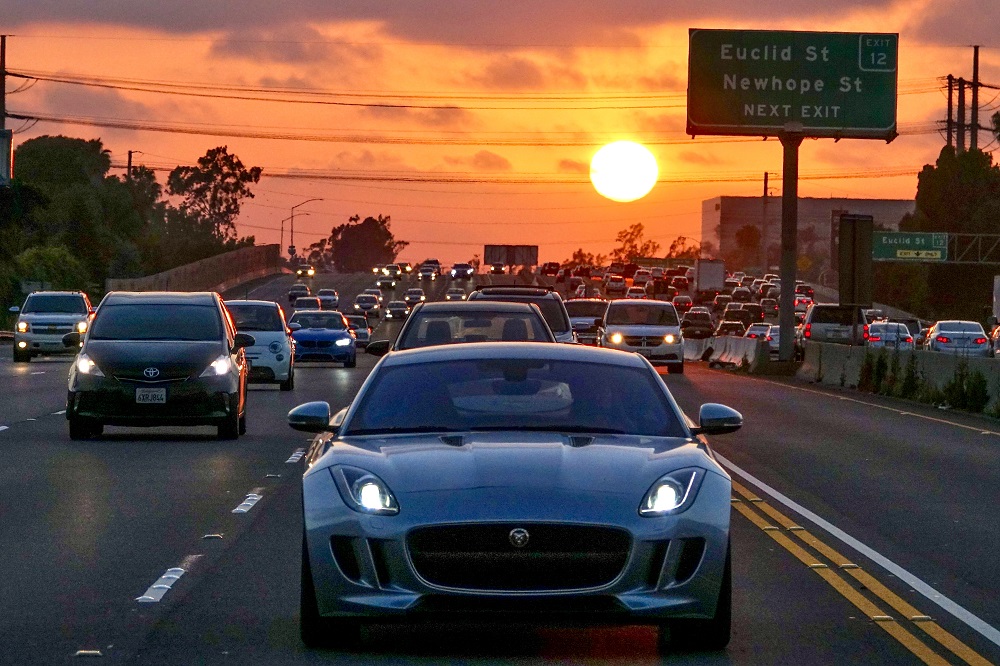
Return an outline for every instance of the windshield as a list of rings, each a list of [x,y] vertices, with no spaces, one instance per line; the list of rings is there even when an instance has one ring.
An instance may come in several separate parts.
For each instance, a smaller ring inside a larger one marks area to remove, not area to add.
[[[570,317],[603,318],[607,310],[608,306],[608,302],[578,301],[569,301],[565,303],[566,310]]]
[[[307,312],[301,312],[293,315],[289,323],[295,323],[300,325],[303,329],[312,328],[342,330],[346,328],[343,318],[339,313]]]
[[[397,345],[397,349],[409,349],[435,345],[472,342],[519,341],[550,342],[554,341],[543,323],[529,313],[449,312],[438,311],[428,315],[421,313],[412,315]]]
[[[487,300],[512,302],[533,303],[538,306],[544,319],[553,333],[557,334],[571,331],[571,325],[562,301],[552,298],[525,296],[501,295],[491,294],[476,300]]]
[[[356,302],[360,304],[372,304],[377,302],[377,298],[372,295],[364,294],[366,295],[360,295],[356,297]]]
[[[187,341],[216,341],[222,338],[222,323],[217,309],[212,305],[166,304],[161,303],[129,303],[114,305],[101,305],[88,338],[98,340],[164,340]]]
[[[48,313],[71,314],[89,314],[89,310],[83,297],[78,295],[33,294],[27,298],[22,311],[24,313]]]
[[[972,333],[979,333],[985,335],[985,332],[982,326],[978,322],[955,321],[941,321],[937,330],[942,331]]]
[[[367,319],[363,316],[351,315],[345,315],[349,325],[352,329],[356,328],[367,329],[368,325]]]
[[[608,433],[671,437],[685,437],[684,429],[666,397],[661,382],[649,369],[605,364],[535,359],[490,359],[423,363],[383,368],[359,398],[358,407],[343,431],[344,435],[408,432],[490,430],[544,430],[578,433]]]
[[[609,307],[606,320],[609,325],[643,325],[666,326],[678,326],[678,320],[675,308],[669,305],[649,304],[618,304],[612,303]]]
[[[277,306],[257,305],[226,304],[238,331],[283,331],[284,327]]]

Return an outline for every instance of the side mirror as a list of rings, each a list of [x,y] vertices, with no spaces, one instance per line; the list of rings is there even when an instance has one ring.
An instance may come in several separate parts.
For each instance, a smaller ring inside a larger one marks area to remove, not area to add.
[[[257,343],[253,336],[246,333],[238,333],[234,336],[234,340],[232,350],[234,352],[240,349],[253,346]]]
[[[301,324],[297,323],[298,322],[294,322],[289,324],[288,325],[288,330],[292,332],[298,331],[302,328]]]
[[[331,412],[330,405],[323,401],[316,401],[300,405],[290,411],[287,417],[289,426],[293,429],[311,433],[319,433],[331,430]]]
[[[693,435],[704,434],[724,434],[734,432],[743,426],[743,418],[740,413],[724,405],[713,403],[707,403],[702,405],[699,411],[699,425],[691,429]]]
[[[18,306],[13,306],[9,308],[9,312],[16,314],[20,312],[20,307]]]
[[[80,333],[76,332],[66,333],[62,338],[62,342],[65,347],[77,347],[81,345],[82,337]]]
[[[369,343],[366,348],[366,353],[375,356],[383,356],[389,351],[390,345],[390,340],[377,340]]]

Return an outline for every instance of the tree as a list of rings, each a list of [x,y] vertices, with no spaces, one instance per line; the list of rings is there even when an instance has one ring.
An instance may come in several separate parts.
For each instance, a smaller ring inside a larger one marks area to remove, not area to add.
[[[368,271],[373,265],[393,263],[400,251],[410,243],[403,241],[396,241],[390,229],[390,216],[379,215],[375,217],[366,217],[363,221],[358,214],[350,217],[347,223],[333,228],[329,237],[310,247],[310,251],[325,242],[328,248],[327,252],[330,261],[339,272],[351,272]]]
[[[666,255],[666,258],[696,259],[700,257],[701,253],[701,245],[695,241],[683,236],[678,236],[671,244]]]
[[[14,169],[14,179],[31,184],[49,196],[73,186],[98,186],[105,178],[111,167],[110,151],[106,150],[99,139],[89,140],[47,135],[25,141],[15,150]]]
[[[211,222],[214,235],[223,242],[236,241],[235,219],[238,217],[243,199],[255,197],[248,186],[258,182],[262,172],[261,167],[246,168],[237,156],[230,154],[226,146],[209,149],[204,157],[199,158],[197,166],[178,166],[168,175],[167,190],[170,195],[184,197],[180,207],[186,214]]]
[[[614,261],[629,262],[638,257],[652,257],[659,251],[660,246],[657,242],[650,240],[645,240],[643,236],[644,228],[641,223],[637,223],[617,233],[616,241],[621,245],[612,251],[611,257]]]
[[[574,268],[580,266],[603,266],[607,261],[607,255],[590,253],[586,252],[581,248],[573,252],[571,258],[562,262],[562,265],[569,268]]]

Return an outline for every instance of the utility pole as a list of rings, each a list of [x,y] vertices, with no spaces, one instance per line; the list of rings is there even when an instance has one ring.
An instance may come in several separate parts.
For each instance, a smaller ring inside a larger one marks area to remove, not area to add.
[[[973,79],[972,83],[971,100],[971,114],[970,143],[969,148],[973,151],[978,150],[979,114],[978,93],[980,84],[979,77],[979,45],[974,45]]]
[[[132,164],[133,150],[129,150],[127,158],[127,169],[126,178],[129,183],[132,179]]]
[[[6,130],[6,43],[7,35],[0,35],[0,130]]]
[[[965,118],[965,92],[966,82],[964,78],[958,78],[958,101],[956,123],[957,121],[957,153],[960,154],[965,151],[965,131],[966,127]]]
[[[953,118],[954,110],[953,105],[954,87],[955,79],[950,73],[947,78],[948,86],[947,121],[946,120],[947,145],[950,147],[954,146],[954,130],[955,130]]]

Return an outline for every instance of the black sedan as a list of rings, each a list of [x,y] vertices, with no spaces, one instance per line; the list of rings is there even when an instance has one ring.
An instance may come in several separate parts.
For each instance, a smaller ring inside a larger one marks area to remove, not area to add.
[[[244,349],[256,344],[252,335],[237,333],[217,293],[142,292],[111,292],[105,296],[69,372],[66,415],[71,439],[84,439],[102,434],[105,425],[142,426],[179,425],[216,425],[220,439],[235,439],[246,431],[246,390],[248,369]],[[64,336],[66,346],[80,346],[82,337],[77,332]]]
[[[301,637],[308,646],[357,642],[365,622],[488,622],[510,620],[532,623],[652,624],[661,628],[661,646],[721,649],[729,642],[731,613],[730,516],[731,479],[715,460],[701,435],[734,431],[743,424],[738,412],[718,404],[702,405],[699,426],[691,425],[650,363],[638,355],[582,346],[523,342],[450,345],[394,352],[382,358],[350,406],[333,416],[327,402],[306,403],[289,412],[289,425],[306,432],[336,431],[313,440],[303,481],[303,549],[300,620]]]

